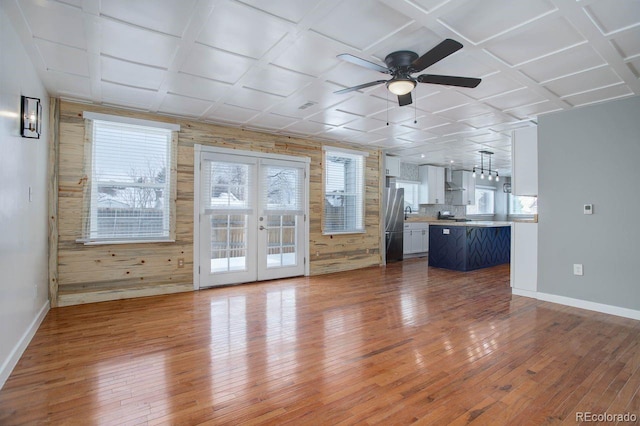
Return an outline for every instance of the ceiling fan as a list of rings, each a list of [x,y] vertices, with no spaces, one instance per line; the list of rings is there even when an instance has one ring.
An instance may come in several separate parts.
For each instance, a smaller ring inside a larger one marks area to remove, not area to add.
[[[412,103],[411,91],[415,88],[418,82],[471,88],[476,87],[482,80],[478,78],[425,74],[414,77],[410,74],[420,72],[464,47],[461,43],[451,39],[446,39],[420,57],[416,53],[409,51],[396,51],[386,56],[384,60],[386,67],[349,54],[341,54],[336,57],[348,62],[383,73],[392,75],[391,80],[379,80],[340,90],[333,93],[341,94],[385,83],[389,91],[398,96],[399,105],[404,106]]]

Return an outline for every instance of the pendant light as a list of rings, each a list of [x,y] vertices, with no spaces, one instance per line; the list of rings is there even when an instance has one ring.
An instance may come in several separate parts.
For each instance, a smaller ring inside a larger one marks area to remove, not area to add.
[[[494,153],[490,151],[483,150],[478,152],[481,154],[480,179],[485,179],[484,160],[484,155],[487,155],[489,158],[489,167],[487,171],[488,173],[488,180],[491,181],[494,179],[493,174],[495,171],[495,181],[499,183],[499,174],[497,169],[494,171],[491,169],[491,165],[492,157],[491,157]],[[473,172],[472,177],[477,179],[477,174],[476,172],[477,166],[473,168]]]
[[[493,176],[491,174],[491,156],[489,156],[489,180],[493,180]]]

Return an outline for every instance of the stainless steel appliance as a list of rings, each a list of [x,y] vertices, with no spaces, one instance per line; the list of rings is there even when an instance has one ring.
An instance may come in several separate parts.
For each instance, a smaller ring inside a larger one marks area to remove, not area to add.
[[[450,213],[450,211],[439,211],[438,214],[437,219],[442,220],[453,220],[455,217],[455,215]]]
[[[403,259],[403,242],[404,220],[404,189],[386,188],[385,197],[385,228],[386,250],[386,262],[398,261]]]

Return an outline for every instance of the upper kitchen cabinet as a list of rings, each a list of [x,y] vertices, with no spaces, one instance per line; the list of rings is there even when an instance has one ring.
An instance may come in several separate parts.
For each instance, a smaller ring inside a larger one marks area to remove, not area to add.
[[[401,169],[400,162],[400,158],[387,155],[385,157],[385,175],[391,177],[399,177]]]
[[[452,205],[473,205],[475,202],[475,179],[470,171],[455,171],[451,172],[451,178],[453,183],[457,186],[462,188],[462,190],[458,190],[452,191]]]
[[[445,168],[429,165],[419,166],[419,176],[420,180],[419,195],[419,204],[445,204]]]
[[[537,127],[529,127],[513,131],[512,138],[512,175],[511,184],[512,194],[520,196],[538,196],[538,168],[537,135]]]

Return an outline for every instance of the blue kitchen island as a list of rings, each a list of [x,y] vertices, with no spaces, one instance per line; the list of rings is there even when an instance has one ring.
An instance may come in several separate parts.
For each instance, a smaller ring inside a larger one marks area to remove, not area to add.
[[[467,222],[429,224],[429,257],[428,262],[429,266],[461,271],[469,271],[498,265],[510,262],[511,228],[511,222],[494,222],[473,221]]]

